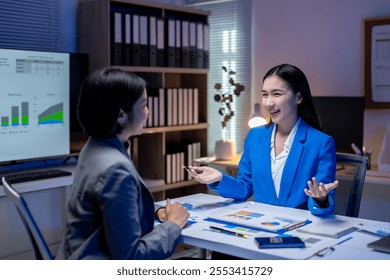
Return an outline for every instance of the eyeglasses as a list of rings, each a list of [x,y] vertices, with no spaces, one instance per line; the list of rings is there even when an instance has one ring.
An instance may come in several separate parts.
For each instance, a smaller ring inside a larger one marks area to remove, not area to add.
[[[335,251],[335,248],[333,247],[326,247],[318,251],[310,256],[304,259],[311,259],[311,258],[316,256],[321,257],[323,257],[330,254]]]
[[[310,257],[305,258],[305,260],[310,259],[316,256],[319,257],[323,257],[328,255],[335,251],[334,245],[335,246],[336,246],[341,244],[353,238],[351,237],[348,238],[343,240],[331,246],[327,247],[324,248],[309,256]]]

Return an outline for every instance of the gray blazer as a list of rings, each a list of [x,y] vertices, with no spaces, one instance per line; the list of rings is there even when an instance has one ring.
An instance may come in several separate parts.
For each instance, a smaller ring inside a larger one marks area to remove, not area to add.
[[[154,227],[154,213],[155,209],[153,199],[134,166],[123,144],[115,137],[106,139],[90,138],[80,154],[72,188],[72,193],[68,205],[65,237],[56,255],[56,259],[163,259],[169,257],[173,252],[181,235],[181,228],[172,222],[166,222]]]

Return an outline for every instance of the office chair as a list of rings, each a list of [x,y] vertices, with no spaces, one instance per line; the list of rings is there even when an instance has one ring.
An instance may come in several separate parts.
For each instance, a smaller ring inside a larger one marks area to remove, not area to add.
[[[6,195],[14,204],[20,216],[25,227],[33,247],[36,259],[41,260],[50,260],[54,259],[54,258],[49,249],[30,211],[22,195],[21,195],[13,188],[9,182],[6,177],[2,177],[3,188]]]
[[[368,157],[353,154],[341,153],[336,153],[336,163],[344,169],[343,173],[348,177],[342,176],[336,179],[340,180],[339,181],[339,185],[335,193],[335,214],[339,214],[352,217],[358,217],[363,190],[366,172],[368,161]]]

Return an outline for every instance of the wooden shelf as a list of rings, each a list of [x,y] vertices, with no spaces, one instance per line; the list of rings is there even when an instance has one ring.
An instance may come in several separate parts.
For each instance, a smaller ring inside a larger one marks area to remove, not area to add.
[[[176,126],[160,127],[156,127],[144,128],[143,130],[143,134],[152,133],[175,132],[173,131],[183,131],[194,130],[207,129],[209,125],[207,124],[209,123],[199,123],[201,124],[187,125]]]
[[[89,55],[90,71],[111,65],[113,67],[126,71],[135,73],[147,81],[147,94],[155,97],[156,90],[165,89],[198,89],[198,123],[194,124],[156,127],[148,127],[143,129],[143,133],[132,140],[132,158],[137,169],[142,177],[166,182],[166,160],[167,154],[177,153],[171,149],[173,143],[188,147],[193,143],[200,143],[200,156],[206,156],[207,150],[207,131],[209,126],[207,120],[207,86],[209,69],[205,68],[154,67],[146,66],[114,65],[111,60],[113,56],[112,50],[113,42],[113,12],[137,15],[167,18],[173,17],[177,20],[188,20],[206,23],[209,12],[192,8],[138,0],[85,0],[79,2],[79,30],[78,35],[79,51]],[[180,193],[182,188],[190,186],[193,188],[200,184],[193,180],[183,180],[172,183],[150,188],[153,193],[164,192],[169,189],[172,193],[176,188]],[[196,144],[193,152],[194,154],[199,144]],[[182,149],[189,154],[190,149]]]

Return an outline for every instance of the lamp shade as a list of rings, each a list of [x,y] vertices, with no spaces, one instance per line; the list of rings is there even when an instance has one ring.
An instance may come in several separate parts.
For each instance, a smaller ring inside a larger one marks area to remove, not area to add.
[[[255,103],[254,106],[254,112],[252,116],[250,118],[248,122],[248,126],[251,128],[264,125],[268,122],[261,116],[260,109],[260,105],[259,103]]]

